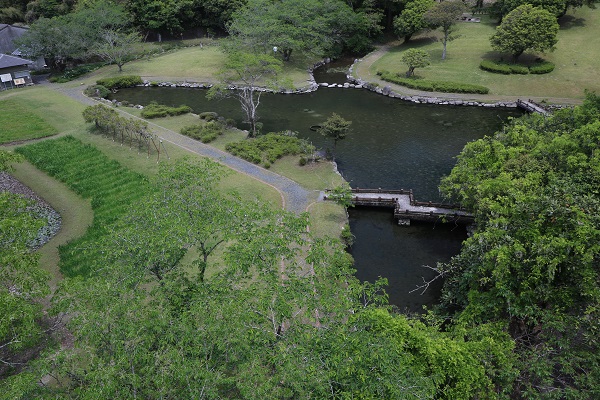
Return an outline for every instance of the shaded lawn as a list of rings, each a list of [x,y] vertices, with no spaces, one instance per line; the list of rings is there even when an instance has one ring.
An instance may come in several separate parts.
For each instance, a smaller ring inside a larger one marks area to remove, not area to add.
[[[0,101],[0,144],[33,139],[50,136],[59,132],[56,128],[37,115],[32,110],[34,106],[21,99],[15,98],[11,98]]]

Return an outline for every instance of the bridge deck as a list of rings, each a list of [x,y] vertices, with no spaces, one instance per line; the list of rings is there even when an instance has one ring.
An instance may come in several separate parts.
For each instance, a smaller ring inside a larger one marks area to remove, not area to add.
[[[529,112],[532,113],[538,113],[544,115],[549,115],[549,112],[537,104],[530,100],[526,101],[519,99],[517,101],[517,106],[524,109]]]
[[[473,215],[459,206],[427,202],[419,202],[414,200],[412,191],[398,190],[366,189],[353,189],[352,191],[354,196],[352,200],[353,204],[365,206],[385,207],[394,209],[394,216],[400,221],[414,220],[429,221],[440,221],[470,223],[474,221]]]

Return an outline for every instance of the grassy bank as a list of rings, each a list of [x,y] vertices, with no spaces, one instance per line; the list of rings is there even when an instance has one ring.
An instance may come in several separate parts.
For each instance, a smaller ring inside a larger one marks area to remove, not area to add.
[[[500,55],[491,49],[489,38],[495,31],[496,24],[486,16],[481,17],[481,23],[458,23],[457,39],[448,43],[448,54],[446,60],[441,60],[442,45],[439,41],[439,32],[431,32],[415,36],[408,44],[402,43],[392,47],[390,51],[369,67],[369,75],[374,76],[380,70],[403,73],[408,69],[401,61],[402,53],[409,48],[421,48],[431,55],[431,65],[425,68],[417,69],[416,74],[426,79],[439,80],[476,84],[490,88],[490,95],[548,98],[583,98],[584,89],[600,91],[600,82],[597,78],[597,61],[600,57],[600,46],[597,46],[597,39],[600,34],[600,9],[583,8],[571,11],[559,21],[561,26],[555,51],[544,54],[526,54],[522,56],[523,61],[531,61],[539,56],[555,64],[556,68],[553,72],[543,75],[501,75],[483,71],[478,67],[482,59],[498,60]]]

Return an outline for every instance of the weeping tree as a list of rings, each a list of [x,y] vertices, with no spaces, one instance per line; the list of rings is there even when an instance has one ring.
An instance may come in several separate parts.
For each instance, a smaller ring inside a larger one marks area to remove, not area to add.
[[[264,88],[276,89],[280,86],[279,76],[282,71],[282,62],[267,54],[253,54],[234,50],[228,54],[227,60],[223,68],[218,75],[220,83],[212,87],[207,96],[209,99],[231,97],[238,99],[246,119],[245,121],[250,127],[248,137],[254,137],[258,134],[257,123],[259,118],[257,112]]]

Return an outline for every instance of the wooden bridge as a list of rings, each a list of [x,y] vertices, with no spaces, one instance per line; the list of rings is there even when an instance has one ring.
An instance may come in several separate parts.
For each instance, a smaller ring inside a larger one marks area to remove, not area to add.
[[[518,99],[516,103],[519,108],[521,108],[530,113],[537,113],[541,114],[545,116],[551,114],[542,107],[531,100],[526,101],[519,99]]]
[[[474,217],[462,207],[458,205],[428,202],[423,202],[415,201],[412,190],[404,190],[364,189],[357,188],[352,190],[353,196],[352,201],[353,205],[380,207],[390,208],[394,210],[394,215],[397,220],[399,225],[410,225],[410,220],[437,222],[452,222],[456,223],[469,224],[474,222]],[[326,194],[325,199],[328,198]]]

